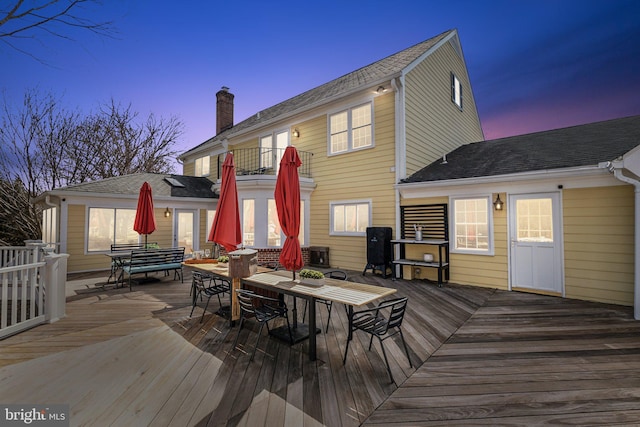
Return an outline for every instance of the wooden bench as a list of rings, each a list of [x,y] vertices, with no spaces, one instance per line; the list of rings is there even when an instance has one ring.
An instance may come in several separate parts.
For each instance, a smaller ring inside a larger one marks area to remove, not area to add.
[[[175,281],[179,276],[183,283],[182,263],[184,260],[184,247],[177,248],[157,249],[136,249],[131,251],[131,255],[124,263],[122,267],[124,274],[128,275],[129,288],[131,289],[132,275],[137,274],[163,271],[167,273],[173,269]]]

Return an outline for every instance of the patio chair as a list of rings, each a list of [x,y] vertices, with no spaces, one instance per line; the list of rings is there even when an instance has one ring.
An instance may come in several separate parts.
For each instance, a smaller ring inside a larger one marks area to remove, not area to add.
[[[347,280],[347,272],[340,270],[330,270],[324,273],[324,277],[331,278],[341,280]],[[333,305],[332,301],[321,299],[316,299],[316,302],[323,304],[327,307],[328,313],[327,322],[325,330],[325,333],[327,333],[330,325],[330,320],[332,309],[332,305]],[[303,312],[303,316],[302,321],[304,322],[306,316],[307,306],[308,302],[306,300]]]
[[[222,307],[221,294],[230,293],[231,286],[228,280],[212,276],[195,270],[192,274],[192,291],[193,303],[190,317],[192,316],[199,297],[202,302],[204,294],[207,299],[200,322],[202,322],[211,298],[215,295],[217,295],[219,302],[219,306]]]
[[[240,318],[238,332],[234,341],[233,348],[235,349],[244,323],[246,319],[253,317],[260,325],[254,348],[252,352],[250,360],[253,360],[256,350],[258,346],[262,330],[266,324],[268,332],[269,328],[268,322],[282,316],[286,319],[290,342],[294,342],[288,317],[288,309],[284,301],[257,294],[251,291],[243,289],[236,289],[237,298],[240,308]]]
[[[369,309],[353,312],[352,316],[352,327],[349,333],[351,337],[356,330],[361,330],[371,335],[369,346],[370,351],[374,335],[379,339],[380,344],[390,379],[394,382],[385,349],[382,341],[395,335],[399,334],[401,338],[410,367],[413,367],[405,341],[402,333],[401,326],[408,301],[407,297],[389,300],[381,303],[376,307]],[[347,355],[350,339],[348,339],[342,364],[346,364]]]

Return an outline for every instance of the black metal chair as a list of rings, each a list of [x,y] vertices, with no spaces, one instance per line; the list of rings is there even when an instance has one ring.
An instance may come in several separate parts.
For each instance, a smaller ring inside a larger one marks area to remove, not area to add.
[[[294,342],[288,317],[288,309],[284,301],[260,295],[248,290],[238,289],[236,291],[238,301],[240,308],[240,318],[238,331],[233,346],[235,350],[245,319],[253,317],[260,325],[255,343],[250,360],[253,360],[256,350],[258,346],[262,330],[266,324],[268,332],[269,328],[268,322],[279,317],[283,317],[286,319],[290,342]]]
[[[347,272],[340,270],[331,270],[324,273],[324,277],[331,278],[341,280],[347,280]],[[323,304],[327,307],[328,312],[327,323],[325,329],[325,333],[327,333],[329,328],[332,309],[333,304],[332,301],[321,299],[316,299],[316,302]],[[302,321],[304,322],[306,316],[307,306],[308,302],[306,300],[303,312],[303,316]]]
[[[401,326],[408,302],[408,297],[403,297],[390,300],[380,303],[377,307],[359,311],[352,313],[352,325],[347,342],[343,362],[345,365],[350,341],[354,332],[359,329],[371,335],[369,346],[370,351],[374,335],[379,340],[389,376],[392,382],[394,381],[389,364],[385,349],[382,341],[395,335],[399,334],[401,338],[410,367],[413,367],[405,341],[402,333]]]
[[[219,306],[222,307],[222,303],[220,295],[226,293],[230,294],[231,290],[230,282],[226,279],[220,278],[196,271],[192,272],[192,308],[190,316],[192,316],[199,297],[202,302],[203,296],[207,296],[207,301],[200,322],[202,322],[211,298],[215,295],[217,295],[219,302]]]

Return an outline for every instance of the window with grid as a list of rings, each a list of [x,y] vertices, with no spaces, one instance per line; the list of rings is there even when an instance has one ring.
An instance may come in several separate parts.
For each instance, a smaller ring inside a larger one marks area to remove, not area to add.
[[[210,173],[210,156],[205,156],[203,157],[197,158],[195,161],[195,176],[208,176]]]
[[[371,201],[357,201],[355,202],[333,202],[330,204],[331,224],[330,234],[335,235],[366,235],[366,228],[370,226],[371,220]]]
[[[372,103],[368,103],[343,111],[333,114],[329,116],[330,142],[330,154],[337,154],[370,147],[373,145],[372,118]]]
[[[491,226],[490,207],[491,205],[489,196],[479,198],[462,198],[453,200],[453,234],[455,239],[453,249],[463,251],[486,252],[492,251],[492,242],[490,230]]]
[[[517,214],[517,235],[518,241],[535,242],[553,242],[552,198],[546,198],[544,199],[527,199],[517,200],[516,210]]]

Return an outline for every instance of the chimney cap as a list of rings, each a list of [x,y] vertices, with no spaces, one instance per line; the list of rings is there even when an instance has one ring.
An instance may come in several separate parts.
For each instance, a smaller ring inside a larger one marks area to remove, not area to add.
[[[222,86],[221,89],[221,91],[227,92],[229,91],[229,87],[225,86]]]

